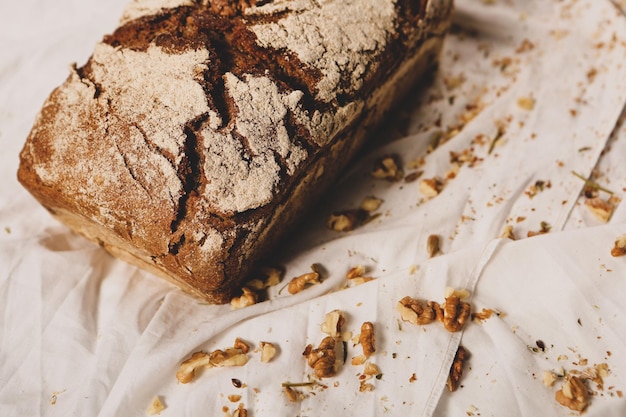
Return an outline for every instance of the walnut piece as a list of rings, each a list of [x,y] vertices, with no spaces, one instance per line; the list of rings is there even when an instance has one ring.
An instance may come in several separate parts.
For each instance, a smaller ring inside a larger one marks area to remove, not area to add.
[[[210,353],[202,352],[194,352],[190,358],[182,362],[176,374],[178,381],[184,384],[191,382],[194,379],[196,370],[201,367],[211,368],[214,367],[221,367],[242,366],[246,364],[248,360],[248,356],[243,352],[241,348],[234,347],[223,350],[216,350]]]
[[[320,379],[334,376],[337,372],[337,358],[335,350],[336,339],[330,336],[328,336],[323,339],[318,347],[314,349],[311,344],[307,345],[302,355],[306,357],[308,365],[313,368],[315,376]]]
[[[282,279],[282,273],[281,269],[274,267],[262,267],[258,272],[261,276],[261,278],[255,278],[250,280],[246,282],[246,286],[253,290],[257,291],[261,291],[273,286],[279,284]]]
[[[284,386],[284,390],[285,394],[290,402],[294,403],[302,401],[305,397],[303,393],[297,390],[296,390],[289,386]]]
[[[309,272],[311,273],[306,273],[291,280],[288,286],[288,290],[290,294],[296,294],[304,290],[306,286],[310,285],[319,284],[320,282],[320,277],[319,273],[315,272]]]
[[[246,409],[242,403],[240,403],[238,407],[233,413],[233,417],[247,417],[248,415],[247,409]]]
[[[424,179],[420,182],[419,189],[422,195],[427,198],[432,198],[438,195],[443,189],[443,183],[438,177],[432,178]]]
[[[371,196],[367,196],[369,197],[364,198],[361,203],[359,208],[368,212],[372,212],[378,210],[382,204],[383,200],[376,197]]]
[[[548,387],[552,387],[558,378],[558,377],[555,372],[551,371],[544,371],[543,374],[543,378],[542,378],[544,386]]]
[[[184,384],[191,382],[195,376],[195,372],[197,368],[204,367],[210,367],[210,356],[205,352],[194,352],[190,358],[186,360],[180,365],[179,369],[176,374],[178,381]]]
[[[159,414],[166,409],[165,405],[160,398],[161,397],[155,396],[146,411],[146,414],[151,416]]]
[[[365,358],[369,358],[376,351],[375,342],[375,334],[374,327],[373,323],[369,322],[364,322],[361,327],[361,332],[359,337],[359,341],[361,345]]]
[[[555,398],[558,403],[572,410],[580,412],[584,411],[587,407],[589,403],[589,394],[586,386],[583,380],[575,376],[568,375],[561,389],[555,393]]]
[[[615,241],[614,247],[612,248],[611,253],[612,256],[617,257],[626,255],[626,234],[619,236]]]
[[[440,243],[440,239],[438,235],[433,234],[428,237],[427,242],[427,251],[430,259],[431,258],[432,258],[440,254],[441,254]]]
[[[459,346],[456,353],[451,367],[449,373],[446,386],[451,393],[457,390],[460,384],[460,380],[462,376],[464,364],[469,355],[464,347]]]
[[[588,208],[598,219],[604,223],[609,221],[619,201],[612,197],[606,200],[599,197],[592,198],[585,199],[585,204]]]
[[[502,238],[507,238],[511,240],[516,240],[516,238],[514,234],[514,229],[512,225],[507,225],[503,230],[503,231],[499,237]]]
[[[343,312],[339,310],[333,310],[325,315],[325,319],[321,326],[321,331],[330,336],[334,338],[338,338],[341,334],[342,328],[345,323],[345,316]]]
[[[277,349],[275,345],[269,342],[261,342],[260,341],[259,346],[261,353],[261,359],[260,359],[262,363],[267,363],[271,361],[276,355],[277,353]]]
[[[386,156],[377,161],[375,166],[371,173],[373,178],[386,180],[394,182],[399,181],[404,177],[403,170],[399,168],[400,164],[399,164],[397,156],[393,155],[389,155],[391,156]]]
[[[431,302],[426,302],[422,300],[415,299],[409,296],[406,296],[398,302],[397,307],[396,307],[401,316],[402,320],[418,325],[425,325],[434,321],[437,316],[436,311],[439,307],[437,303]]]
[[[346,232],[354,230],[365,222],[369,217],[369,212],[362,209],[354,209],[350,210],[346,210],[334,213],[330,215],[327,221],[327,227],[331,230],[339,232]]]
[[[458,296],[454,294],[446,298],[445,302],[442,306],[443,316],[442,321],[446,329],[451,332],[456,332],[462,329],[470,316],[471,310],[469,303],[462,301]]]
[[[250,306],[256,304],[258,300],[258,294],[246,287],[242,287],[242,292],[243,294],[239,297],[234,297],[231,301],[231,308],[238,309]]]
[[[248,353],[249,351],[249,345],[244,341],[240,338],[236,338],[236,339],[233,346],[235,349],[239,349],[244,353]]]

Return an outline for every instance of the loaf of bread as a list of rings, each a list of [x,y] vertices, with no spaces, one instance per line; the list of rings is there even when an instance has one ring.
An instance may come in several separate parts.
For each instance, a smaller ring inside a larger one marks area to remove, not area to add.
[[[47,98],[22,151],[18,179],[55,218],[120,258],[170,280],[187,291],[213,303],[228,302],[257,261],[284,236],[342,170],[372,130],[399,99],[436,64],[452,8],[451,0],[136,0],[128,6],[117,29],[97,44],[88,62],[80,68],[73,64],[68,79]]]

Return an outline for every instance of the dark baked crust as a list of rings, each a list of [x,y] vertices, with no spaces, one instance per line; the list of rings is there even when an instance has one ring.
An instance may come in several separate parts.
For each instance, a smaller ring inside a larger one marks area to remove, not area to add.
[[[255,262],[285,234],[312,202],[336,176],[364,141],[368,131],[382,119],[393,103],[435,63],[449,21],[450,0],[397,1],[377,0],[382,10],[373,10],[355,25],[354,34],[330,30],[338,39],[329,39],[322,26],[295,20],[302,16],[324,22],[324,7],[360,7],[366,0],[317,3],[304,0],[255,3],[215,1],[210,4],[181,0],[181,5],[130,18],[97,46],[86,66],[73,68],[67,81],[49,96],[22,151],[18,179],[57,218],[119,257],[173,281],[186,290],[215,303],[227,302]],[[317,38],[310,45],[302,39]]]

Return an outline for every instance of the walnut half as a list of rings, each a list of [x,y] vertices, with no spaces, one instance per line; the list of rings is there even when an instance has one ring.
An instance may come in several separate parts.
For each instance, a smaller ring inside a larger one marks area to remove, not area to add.
[[[321,342],[318,348],[313,348],[311,344],[307,345],[303,353],[306,358],[309,365],[314,371],[316,377],[321,379],[334,376],[337,372],[337,358],[335,348],[336,340],[330,336],[326,336]]]
[[[361,332],[359,337],[359,341],[362,347],[364,358],[368,358],[376,352],[375,341],[375,336],[374,327],[373,323],[369,322],[364,322],[361,327]]]
[[[459,346],[456,353],[454,358],[453,363],[450,369],[449,374],[447,381],[447,387],[450,392],[453,392],[457,390],[460,384],[460,380],[462,376],[464,364],[469,355],[465,348],[461,346]]]
[[[446,298],[446,300],[442,307],[443,315],[442,321],[446,329],[451,332],[456,332],[462,329],[470,316],[471,310],[470,304],[461,300],[458,296],[454,294]]]
[[[398,302],[396,309],[400,313],[402,320],[418,325],[425,325],[434,321],[437,316],[436,309],[439,307],[437,303],[431,302],[426,302],[422,300],[415,299],[409,296],[406,296]]]

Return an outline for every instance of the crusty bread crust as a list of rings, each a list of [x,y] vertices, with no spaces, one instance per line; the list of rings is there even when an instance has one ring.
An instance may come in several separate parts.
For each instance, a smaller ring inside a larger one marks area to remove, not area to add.
[[[185,290],[211,302],[227,302],[256,261],[284,235],[342,169],[397,100],[435,64],[449,20],[451,1],[334,0],[319,3],[311,0],[279,0],[261,3],[215,1],[210,4],[185,0],[132,1],[118,29],[98,44],[85,67],[72,67],[68,80],[51,94],[38,117],[22,151],[18,179],[58,219],[118,257],[172,281]]]

